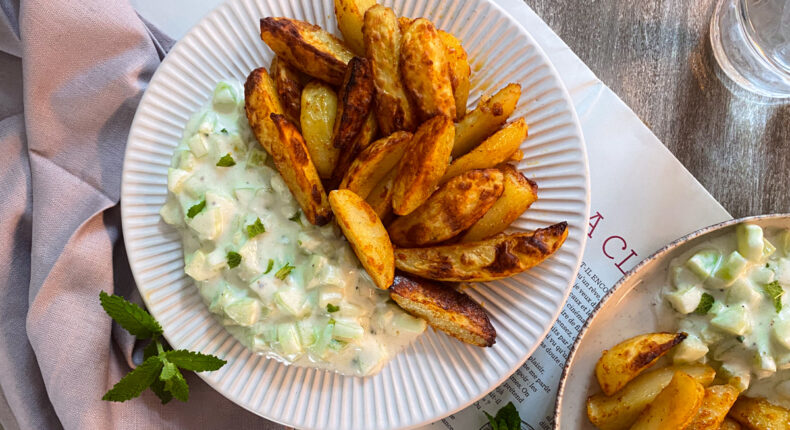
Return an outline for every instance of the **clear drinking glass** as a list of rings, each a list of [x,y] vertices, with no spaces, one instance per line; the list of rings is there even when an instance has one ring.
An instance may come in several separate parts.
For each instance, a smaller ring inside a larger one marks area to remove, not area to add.
[[[748,90],[761,95],[776,98],[790,98],[790,0],[719,0],[711,22],[710,35],[714,54],[723,71],[736,83]]]

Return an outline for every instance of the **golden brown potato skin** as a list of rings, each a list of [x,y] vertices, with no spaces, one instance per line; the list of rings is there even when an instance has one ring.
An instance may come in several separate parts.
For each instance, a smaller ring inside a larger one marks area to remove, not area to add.
[[[633,337],[625,340],[608,350],[604,350],[596,365],[595,374],[603,392],[607,395],[612,395],[619,390],[640,373],[651,366],[661,357],[687,337],[687,333],[650,333]]]
[[[270,67],[273,80],[286,117],[295,125],[300,126],[301,96],[303,86],[304,78],[302,74],[293,68],[285,61],[279,57],[275,57]]]
[[[510,156],[518,149],[527,136],[528,128],[524,119],[519,117],[519,119],[505,126],[486,139],[478,146],[468,153],[456,159],[451,163],[442,179],[442,183],[457,175],[469,170],[490,168],[507,161]]]
[[[458,291],[450,285],[439,285],[426,280],[401,274],[397,274],[392,285],[389,289],[391,298],[405,310],[415,316],[425,319],[431,326],[467,343],[481,347],[489,347],[495,345],[496,333],[484,309],[465,294]]]
[[[587,400],[587,415],[591,422],[598,428],[602,430],[617,430],[628,429],[636,420],[641,413],[671,381],[674,375],[678,371],[688,374],[705,387],[713,381],[716,374],[715,370],[709,366],[698,364],[690,364],[688,365],[670,366],[641,374],[613,396],[607,396],[601,393],[590,396]]]
[[[409,100],[402,83],[399,66],[400,60],[401,33],[397,18],[392,10],[380,5],[375,5],[366,11],[363,32],[365,41],[366,55],[370,62],[376,90],[376,97],[375,110],[379,126],[384,136],[400,130],[413,131],[416,127],[416,113]]]
[[[396,267],[400,270],[429,279],[452,282],[481,282],[505,278],[522,272],[540,263],[553,254],[564,242],[568,233],[567,222],[562,222],[545,228],[539,229],[534,232],[498,236],[491,239],[477,242],[421,248],[400,248],[395,251]]]
[[[671,381],[647,407],[631,427],[632,430],[652,430],[675,429],[685,429],[692,421],[704,398],[704,387],[691,376],[682,372],[676,372]]]
[[[742,427],[739,423],[728,416],[727,416],[721,424],[719,428],[719,430],[740,430],[743,428]]]
[[[376,4],[376,0],[334,0],[334,8],[336,19],[338,24],[338,28],[343,36],[344,41],[353,52],[358,55],[364,55],[365,51],[362,30],[365,12],[371,7]]]
[[[469,64],[467,54],[459,40],[453,35],[439,29],[438,33],[447,50],[451,83],[456,104],[456,120],[461,120],[464,116],[466,111],[466,107],[471,85],[470,84],[471,68]]]
[[[730,385],[716,385],[705,388],[705,394],[701,405],[693,421],[687,426],[685,430],[718,430],[726,417],[728,412],[736,400],[739,393],[737,389]]]
[[[379,288],[386,289],[392,284],[394,273],[393,248],[386,230],[381,221],[370,206],[361,198],[349,190],[332,190],[329,196],[329,201],[338,223],[363,266],[374,282]]]
[[[274,83],[267,72],[265,68],[261,67],[252,71],[248,76],[244,86],[245,90],[245,112],[254,135],[258,141],[267,152],[271,153],[271,143],[277,139],[278,133],[270,117],[271,114],[283,114],[283,108],[277,95]]]
[[[399,131],[372,143],[359,153],[348,169],[339,187],[341,189],[349,189],[363,198],[367,197],[373,189],[392,169],[397,167],[412,137],[411,133],[404,131]]]
[[[460,242],[472,242],[486,239],[504,231],[510,224],[521,216],[537,198],[538,187],[536,183],[530,180],[512,166],[504,163],[497,168],[504,173],[504,190],[501,196],[485,214],[467,230],[461,238]]]
[[[491,97],[480,101],[475,109],[467,114],[456,126],[455,142],[452,152],[453,159],[458,158],[476,147],[503,125],[514,111],[521,94],[521,88],[519,84],[511,83]]]
[[[493,206],[504,190],[504,175],[497,169],[471,170],[458,176],[441,186],[425,203],[409,214],[395,220],[388,228],[392,241],[398,246],[410,247],[434,244],[450,239],[476,222]]]
[[[763,430],[767,429],[776,430],[786,430],[790,429],[790,412],[786,409],[772,404],[763,398],[750,398],[742,395],[734,404],[729,413],[729,417],[733,419],[746,429],[751,430]]]
[[[401,74],[407,91],[417,108],[419,118],[423,121],[437,115],[443,115],[452,119],[456,119],[456,108],[452,85],[450,78],[450,66],[447,59],[447,51],[434,26],[428,19],[418,18],[411,22],[402,37],[400,66]]]
[[[423,123],[415,133],[398,168],[398,172],[394,185],[392,206],[395,214],[400,215],[407,215],[425,202],[432,193],[447,169],[450,152],[453,144],[454,124],[450,118],[442,115],[438,115]]]
[[[339,86],[343,81],[347,66],[354,54],[338,39],[316,25],[301,21],[286,18],[268,17],[260,20],[261,38],[277,55],[302,72],[317,79]]]
[[[369,194],[366,200],[371,206],[379,217],[386,225],[392,216],[392,199],[394,180],[397,173],[397,168],[392,168],[382,180],[378,182]]]
[[[339,155],[339,151],[332,145],[332,137],[337,107],[337,96],[332,88],[327,84],[317,80],[313,80],[304,86],[301,97],[301,111],[300,115],[301,131],[309,150],[312,159],[321,178],[330,178]]]
[[[275,166],[302,209],[308,221],[315,225],[324,225],[331,220],[332,212],[324,189],[317,171],[313,163],[306,145],[301,135],[294,125],[283,115],[272,113],[271,118],[278,132],[278,139],[272,144],[271,153]]]
[[[349,62],[345,77],[338,96],[338,104],[333,133],[333,146],[339,150],[340,154],[332,176],[334,184],[339,184],[351,163],[359,152],[356,138],[364,125],[371,110],[374,93],[374,87],[369,64],[365,58],[355,57]]]

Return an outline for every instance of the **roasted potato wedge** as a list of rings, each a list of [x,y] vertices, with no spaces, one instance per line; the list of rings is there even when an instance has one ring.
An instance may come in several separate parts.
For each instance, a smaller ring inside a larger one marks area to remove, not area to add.
[[[339,151],[332,143],[332,138],[337,108],[337,95],[330,86],[320,81],[312,81],[302,89],[300,118],[302,133],[315,166],[321,178],[327,179],[331,177],[335,165],[339,156]]]
[[[371,111],[366,118],[360,131],[355,138],[355,146],[360,151],[366,149],[374,140],[378,133],[378,124],[374,112]]]
[[[440,330],[457,339],[470,344],[481,347],[490,347],[495,343],[496,333],[484,309],[465,294],[448,285],[439,285],[426,280],[398,274],[389,290],[391,298],[402,308],[411,314],[424,319],[434,328]]]
[[[413,20],[408,17],[400,16],[397,18],[398,22],[398,23],[401,33],[404,33]]]
[[[470,112],[457,124],[456,129],[455,141],[452,153],[454,159],[458,158],[472,150],[503,125],[514,111],[521,94],[521,88],[519,84],[511,83],[488,99],[482,99],[474,110]]]
[[[373,189],[392,169],[397,167],[412,137],[411,133],[404,131],[400,131],[371,143],[368,147],[361,151],[348,169],[339,187],[341,189],[349,189],[364,199],[368,196]]]
[[[302,136],[297,129],[284,115],[272,113],[271,118],[278,132],[278,139],[272,144],[271,153],[275,166],[302,209],[309,222],[315,225],[324,225],[331,220],[332,212],[328,202],[326,194],[305,142]]]
[[[278,17],[268,17],[260,20],[261,38],[275,54],[285,60],[295,68],[312,77],[336,85],[342,84],[345,75],[348,63],[353,56],[352,52],[338,39],[318,26],[302,21]]]
[[[409,100],[402,83],[399,66],[400,60],[401,33],[397,18],[392,10],[380,5],[376,5],[367,10],[363,30],[367,58],[369,59],[376,89],[376,96],[375,111],[380,129],[385,136],[400,130],[413,131],[416,127],[416,113]]]
[[[445,31],[439,30],[439,36],[447,50],[450,76],[456,107],[456,119],[459,120],[464,117],[471,85],[470,84],[471,68],[469,64],[467,54],[459,40],[453,35]]]
[[[729,417],[725,417],[724,421],[720,424],[719,430],[740,430],[743,428],[742,427],[738,422],[734,420]]]
[[[509,156],[507,161],[517,162],[522,160],[524,156],[524,152],[520,150],[516,150],[514,153]]]
[[[379,288],[386,289],[392,284],[394,275],[393,248],[386,230],[381,221],[370,206],[359,196],[348,190],[333,190],[329,195],[329,201],[338,223],[363,266],[374,282]]]
[[[334,9],[339,29],[347,46],[357,55],[361,56],[365,55],[365,48],[362,31],[365,13],[369,8],[376,4],[376,0],[334,0]]]
[[[456,118],[456,108],[447,56],[447,51],[433,24],[428,20],[421,17],[412,21],[403,34],[401,46],[400,68],[403,81],[407,92],[415,104],[420,120],[425,121],[437,115],[443,115],[452,119]]]
[[[346,75],[338,95],[338,105],[333,134],[333,145],[340,151],[340,155],[333,171],[332,177],[334,184],[339,184],[348,168],[359,151],[356,138],[363,127],[371,110],[374,93],[374,87],[368,60],[355,56],[349,63]]]
[[[366,200],[371,206],[382,221],[386,224],[392,213],[392,194],[395,177],[397,173],[397,168],[393,168],[371,191]]]
[[[477,242],[421,248],[400,248],[395,251],[396,267],[405,272],[429,279],[454,282],[474,281],[483,282],[508,277],[524,271],[538,264],[550,256],[562,245],[568,234],[567,222],[563,222],[528,233],[522,233],[498,236],[494,238]]]
[[[449,156],[452,148],[454,132],[454,124],[450,118],[442,115],[438,115],[423,123],[416,131],[399,166],[394,186],[392,203],[395,214],[400,215],[406,215],[414,210],[427,200],[444,174],[448,165]]]
[[[271,65],[271,75],[274,82],[277,93],[283,107],[284,113],[289,120],[295,125],[300,126],[301,94],[303,89],[305,78],[300,72],[294,69],[285,61],[278,57],[275,57]]]
[[[612,395],[643,371],[651,366],[673,347],[681,342],[687,337],[687,333],[650,333],[633,337],[618,344],[609,350],[604,350],[596,365],[595,374],[603,392],[607,395]]]
[[[640,415],[635,423],[631,426],[631,430],[651,430],[674,429],[683,429],[690,424],[703,401],[705,391],[704,387],[691,376],[682,372],[676,372],[670,382],[655,398]]]
[[[716,373],[714,369],[706,365],[696,364],[671,366],[642,374],[633,380],[614,396],[607,396],[603,394],[597,394],[587,398],[587,415],[591,422],[598,428],[602,430],[617,430],[628,429],[636,420],[640,414],[670,382],[677,370],[691,376],[704,386],[709,385],[714,379]]]
[[[520,118],[502,128],[486,139],[477,147],[468,153],[452,161],[440,183],[445,182],[458,175],[466,171],[474,169],[483,169],[490,168],[507,161],[510,156],[516,151],[527,136],[527,126],[524,119]]]
[[[511,165],[505,164],[498,167],[504,173],[504,192],[488,211],[462,235],[460,242],[472,242],[486,239],[504,231],[511,223],[520,217],[529,206],[537,200],[537,184],[528,179]]]
[[[434,244],[450,239],[476,222],[493,206],[504,190],[504,175],[498,169],[487,169],[483,170],[472,170],[457,176],[440,187],[425,203],[409,214],[394,220],[388,229],[392,242],[400,247],[410,247]]]
[[[283,114],[283,108],[277,94],[274,83],[265,68],[261,67],[252,71],[248,76],[244,85],[245,93],[245,112],[254,135],[263,148],[270,153],[272,144],[278,139],[278,132],[270,117],[271,114]]]
[[[687,426],[685,430],[718,430],[726,417],[728,412],[736,400],[739,393],[737,389],[730,385],[717,385],[706,388],[704,398],[700,407],[691,423]]]
[[[750,430],[785,430],[790,429],[790,411],[784,408],[772,404],[765,399],[761,398],[750,398],[742,395],[734,404],[729,413],[729,417],[733,419],[737,422],[744,428]]]

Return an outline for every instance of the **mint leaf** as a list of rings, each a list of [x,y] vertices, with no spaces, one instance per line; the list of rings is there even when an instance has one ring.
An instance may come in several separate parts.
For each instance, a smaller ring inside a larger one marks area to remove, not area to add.
[[[247,233],[249,238],[252,238],[256,236],[265,232],[266,230],[259,217],[254,223],[246,226]]]
[[[704,315],[708,313],[712,306],[715,300],[713,296],[707,293],[703,293],[700,301],[697,307],[693,312],[699,315]]]
[[[291,221],[293,221],[297,223],[301,226],[303,226],[301,219],[301,215],[300,211],[297,211],[293,216],[288,219]]]
[[[785,292],[777,280],[765,285],[764,284],[763,289],[765,293],[768,297],[772,299],[776,312],[779,313],[782,309],[782,297]]]
[[[165,356],[168,361],[183,369],[197,372],[218,370],[226,363],[226,361],[212,355],[185,350],[165,351]]]
[[[143,360],[147,360],[149,358],[153,356],[157,356],[158,354],[158,350],[157,345],[158,341],[153,340],[144,348],[143,353]]]
[[[165,390],[169,392],[177,399],[184,402],[188,401],[189,395],[189,388],[187,383],[180,371],[176,368],[174,375],[169,379],[164,382],[164,386]]]
[[[226,256],[228,265],[230,269],[237,267],[240,263],[242,259],[242,256],[238,253],[233,251],[229,251]]]
[[[497,412],[496,416],[492,416],[486,412],[484,412],[490,423],[492,430],[520,430],[521,420],[518,411],[512,402],[508,402],[508,404],[503,407]]]
[[[193,218],[205,208],[206,204],[206,200],[205,199],[200,202],[192,206],[188,209],[187,216],[189,218]]]
[[[296,267],[289,264],[291,263],[287,263],[275,273],[275,277],[276,277],[281,280],[284,280],[291,272],[291,271]]]
[[[236,163],[235,161],[230,154],[230,153],[225,154],[227,155],[222,156],[218,162],[217,161],[216,166],[223,167],[230,167],[235,165]]]
[[[121,402],[137,397],[156,380],[158,374],[163,365],[161,361],[158,357],[150,357],[139,366],[126,375],[113,386],[102,398],[101,400]]]
[[[166,360],[163,361],[164,365],[158,378],[163,381],[166,381],[174,377],[178,369],[175,364]]]
[[[156,320],[147,312],[137,305],[126,300],[122,297],[115,295],[108,295],[105,291],[100,291],[100,301],[105,312],[123,328],[136,337],[143,339],[152,338],[162,334],[162,328]]]
[[[326,306],[327,311],[328,313],[332,313],[336,312],[340,310],[340,307],[332,304],[330,303],[329,302]]]
[[[225,128],[223,128],[219,131],[223,134],[228,134],[228,130]]]
[[[270,260],[269,258],[266,271],[265,270],[264,274],[268,274],[272,269],[274,264],[274,262],[271,258]]]
[[[157,396],[160,400],[162,404],[167,404],[173,397],[171,393],[165,390],[165,382],[158,378],[157,377],[151,385],[150,388]]]

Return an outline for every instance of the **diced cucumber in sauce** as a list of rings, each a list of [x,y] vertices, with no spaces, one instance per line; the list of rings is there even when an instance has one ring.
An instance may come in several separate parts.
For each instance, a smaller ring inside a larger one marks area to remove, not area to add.
[[[699,304],[703,293],[702,289],[697,287],[691,287],[681,291],[676,291],[665,294],[666,298],[675,310],[683,314],[688,314],[695,311]]]
[[[763,230],[759,226],[748,224],[739,224],[736,228],[737,249],[740,255],[749,260],[754,261],[758,261],[762,256],[764,244]]]
[[[302,346],[299,338],[299,334],[295,324],[293,323],[283,323],[278,325],[277,330],[277,338],[280,348],[284,355],[288,356],[300,353],[302,350]]]
[[[744,306],[735,306],[727,307],[718,312],[715,317],[710,320],[711,325],[719,329],[734,335],[743,335],[752,329],[751,320]]]
[[[333,338],[346,341],[352,341],[361,338],[364,333],[364,329],[357,321],[344,319],[342,320],[337,320],[334,327]]]
[[[423,332],[426,328],[427,324],[425,320],[418,318],[412,316],[404,313],[400,313],[392,319],[392,325],[395,330],[415,333],[419,333]]]
[[[225,312],[227,316],[239,325],[247,327],[251,326],[257,322],[261,314],[261,307],[259,301],[249,298],[242,298],[225,306]]]
[[[729,286],[740,276],[741,276],[747,267],[748,262],[738,251],[732,251],[722,262],[716,273],[716,278],[721,281],[723,286]]]
[[[274,300],[278,307],[280,309],[294,316],[302,316],[309,311],[309,308],[305,307],[306,297],[300,287],[286,285],[279,290],[274,296]]]
[[[686,264],[687,267],[702,280],[708,279],[718,266],[721,259],[721,255],[718,251],[712,250],[703,250],[698,252],[689,259]]]

